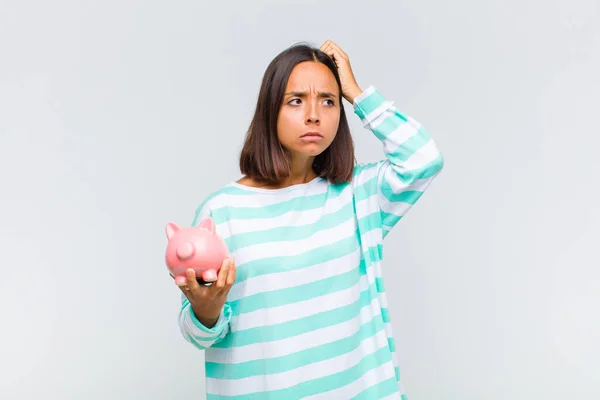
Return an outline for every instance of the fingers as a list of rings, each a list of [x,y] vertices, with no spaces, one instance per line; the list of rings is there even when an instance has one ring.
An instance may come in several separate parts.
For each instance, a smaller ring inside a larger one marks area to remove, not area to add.
[[[321,45],[320,50],[323,51],[324,51],[324,49],[328,47],[328,46],[331,42],[331,40],[328,40],[326,41]]]
[[[190,299],[190,296],[197,298],[212,298],[218,295],[224,291],[228,292],[231,287],[234,283],[236,278],[236,269],[234,259],[228,258],[223,261],[222,267],[219,270],[217,278],[210,286],[206,286],[202,285],[197,281],[195,272],[192,268],[186,270],[185,281],[187,282],[178,285],[181,291]]]
[[[330,40],[326,40],[320,48],[320,50],[324,52],[330,56],[335,59],[339,59],[342,58],[347,59],[348,57],[346,53],[335,43]]]
[[[223,262],[222,266],[219,271],[218,277],[216,283],[213,284],[215,290],[220,291],[224,288],[225,288],[226,283],[228,274],[230,269],[231,260],[228,258],[223,261]]]
[[[196,275],[194,269],[190,268],[186,270],[186,277],[187,281],[186,285],[189,290],[193,292],[194,291],[198,290],[200,286],[196,279]]]
[[[227,287],[231,287],[234,283],[236,278],[236,270],[235,261],[232,259],[230,262],[230,267],[227,279],[226,284]]]
[[[331,41],[330,46],[333,50],[336,53],[343,58],[347,58],[347,54],[336,44],[332,42]]]

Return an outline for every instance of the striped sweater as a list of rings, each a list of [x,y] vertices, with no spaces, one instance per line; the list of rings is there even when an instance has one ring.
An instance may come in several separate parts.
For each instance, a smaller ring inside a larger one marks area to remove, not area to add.
[[[217,231],[225,240],[237,265],[237,277],[216,325],[209,330],[197,320],[186,297],[182,297],[179,324],[184,338],[205,353],[207,399],[405,399],[397,358],[381,269],[383,240],[392,228],[420,197],[443,166],[443,159],[434,142],[419,123],[400,112],[373,87],[369,86],[354,100],[354,112],[382,143],[385,156],[380,162],[358,164],[354,169],[352,181],[344,184],[333,184],[320,177],[306,183],[273,190],[249,187],[233,182],[212,193],[197,209],[192,226],[208,215],[214,219]]]

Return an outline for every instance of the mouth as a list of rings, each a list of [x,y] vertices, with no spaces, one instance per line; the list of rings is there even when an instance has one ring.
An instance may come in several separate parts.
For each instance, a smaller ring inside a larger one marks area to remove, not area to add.
[[[302,138],[311,138],[309,137],[316,138],[324,138],[322,137],[324,136],[317,132],[307,132],[300,137]]]

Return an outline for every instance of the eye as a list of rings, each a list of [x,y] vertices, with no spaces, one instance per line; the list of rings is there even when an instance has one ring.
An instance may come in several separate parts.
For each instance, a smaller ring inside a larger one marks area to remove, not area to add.
[[[289,104],[293,104],[291,103],[295,101],[300,101],[300,99],[298,98],[296,98],[291,100],[287,103]]]
[[[335,104],[335,102],[331,99],[328,99],[324,100],[330,102],[330,104],[328,105],[334,106]]]

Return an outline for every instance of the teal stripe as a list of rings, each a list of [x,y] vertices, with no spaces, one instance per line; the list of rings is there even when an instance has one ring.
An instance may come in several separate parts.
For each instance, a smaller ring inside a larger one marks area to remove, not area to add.
[[[401,396],[401,400],[408,400],[407,396],[403,394]]]
[[[409,190],[398,193],[394,193],[388,181],[384,180],[382,184],[382,192],[385,198],[391,203],[396,203],[415,204],[423,194],[423,191]],[[409,208],[404,208],[403,214],[396,214],[382,211],[381,213],[382,225],[388,227],[388,231],[399,222],[403,215],[407,212]]]
[[[210,200],[221,194],[234,195],[242,195],[254,194],[256,193],[236,187],[232,186],[226,186],[215,191],[208,195],[196,209],[194,218],[193,218],[191,226],[196,226],[197,223],[199,223],[198,218],[201,213]]]
[[[411,204],[415,204],[418,199],[422,196],[423,192],[415,190],[406,190],[395,194],[392,188],[387,181],[384,180],[382,184],[382,188],[381,190],[383,195],[390,203],[394,203],[401,202]]]
[[[365,400],[380,399],[386,396],[399,392],[398,381],[394,378],[390,378],[386,380],[370,387],[366,389],[356,396],[351,398],[353,400]]]
[[[348,237],[328,245],[322,246],[297,255],[267,257],[247,262],[236,266],[236,284],[244,281],[252,277],[256,277],[277,271],[292,271],[312,266],[317,264],[331,261],[350,254],[358,248],[358,244],[355,231],[353,236]]]
[[[382,226],[381,217],[381,213],[378,211],[376,211],[359,219],[358,222],[360,232],[364,235],[365,233]]]
[[[400,374],[399,367],[397,366],[393,369],[395,369],[395,372],[397,381],[400,381]],[[405,398],[403,395],[403,399]]]
[[[370,260],[375,261],[381,261],[383,258],[383,245],[381,244],[376,245],[378,246],[372,246],[368,248],[368,255]]]
[[[209,378],[224,379],[240,379],[259,375],[274,374],[285,372],[313,363],[333,358],[350,352],[360,347],[363,342],[370,339],[385,328],[380,319],[376,317],[370,321],[361,325],[358,331],[348,337],[283,356],[249,361],[235,364],[226,364],[210,362],[206,362],[206,375]]]
[[[289,288],[284,288],[250,295],[228,303],[230,305],[233,315],[238,315],[266,308],[277,307],[311,299],[344,290],[358,284],[361,276],[360,269],[352,269],[347,272],[317,281]]]
[[[379,107],[385,103],[385,99],[379,91],[375,90],[365,98],[359,101],[354,109],[355,114],[362,120],[367,116],[374,111]]]
[[[355,177],[362,174],[362,173],[366,171],[377,167],[378,162],[371,162],[369,163],[365,163],[359,164],[354,167],[353,174]]]
[[[377,287],[377,292],[381,293],[385,292],[385,287],[383,277],[376,277],[375,279],[376,289]]]
[[[349,384],[357,380],[367,372],[380,366],[391,360],[391,355],[387,347],[383,347],[375,352],[366,356],[356,365],[341,372],[324,376],[307,382],[303,382],[289,388],[245,395],[233,396],[223,396],[211,394],[207,394],[207,400],[224,400],[228,399],[235,400],[240,400],[257,399],[267,397],[275,399],[292,399],[304,397],[333,390]]]
[[[306,211],[320,208],[324,206],[326,202],[339,196],[343,191],[346,185],[329,185],[326,192],[313,195],[301,196],[295,197],[288,200],[262,207],[246,207],[224,206],[219,208],[213,209],[211,215],[217,225],[233,219],[250,219],[273,218],[294,211]]]
[[[390,316],[388,308],[382,308],[381,311],[383,320],[385,323],[389,323],[391,319],[390,320]]]
[[[295,336],[311,331],[341,323],[349,320],[357,316],[362,308],[369,305],[374,297],[372,293],[376,293],[375,283],[372,283],[369,287],[361,292],[358,299],[354,302],[350,304],[336,309],[318,312],[313,315],[286,322],[260,327],[251,328],[240,331],[232,331],[219,343],[212,346],[219,348],[228,348],[258,343],[265,343]]]
[[[402,216],[400,216],[390,213],[382,212],[382,220],[383,220],[382,224],[386,227],[387,231],[387,232],[384,230],[386,233],[390,231],[393,226],[394,226],[401,220]]]
[[[388,347],[389,347],[391,352],[395,352],[396,351],[396,347],[394,338],[390,337],[386,340],[388,340]],[[388,321],[386,322],[389,322],[389,318]],[[385,323],[385,320],[384,321]]]
[[[248,195],[257,195],[258,193],[250,189],[245,189],[241,187],[237,186],[229,185],[225,186],[216,192],[215,195],[221,194],[238,196],[237,195],[243,196]]]
[[[309,238],[317,232],[324,230],[333,228],[345,222],[354,217],[351,199],[347,204],[337,211],[323,216],[317,221],[311,224],[295,226],[286,226],[235,234],[225,239],[226,244],[230,252],[234,252],[249,246],[262,243],[297,240]]]

